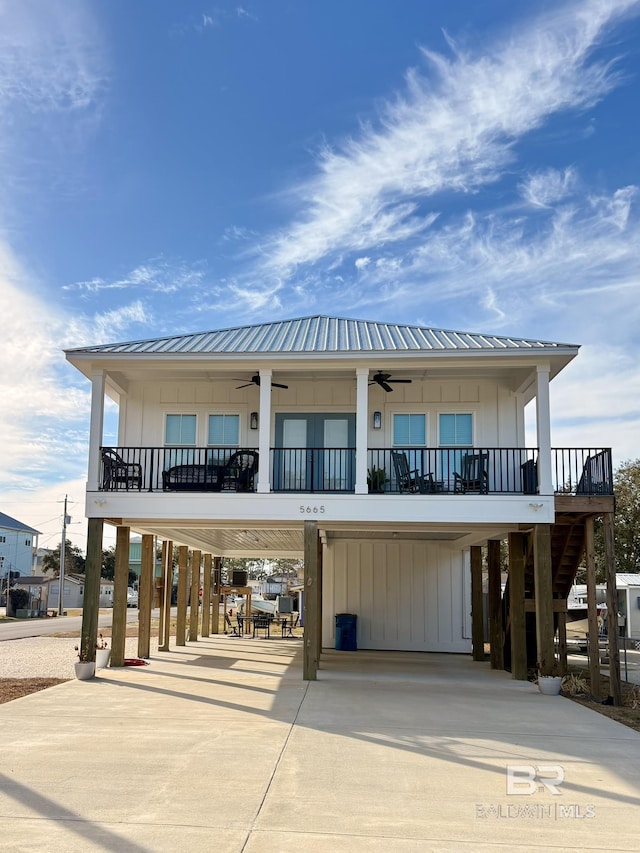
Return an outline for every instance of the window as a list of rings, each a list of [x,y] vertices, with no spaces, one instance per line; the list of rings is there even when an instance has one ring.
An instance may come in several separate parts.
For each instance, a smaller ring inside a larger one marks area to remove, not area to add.
[[[4,535],[0,535],[0,543],[5,543],[6,541],[6,536]]]
[[[196,445],[196,414],[167,414],[166,419],[165,443],[172,445]]]
[[[444,413],[439,415],[439,446],[449,448],[466,448],[473,446],[473,419],[471,413]],[[439,466],[439,477],[444,480],[450,479],[453,473],[461,471],[463,452],[458,450],[442,450]]]
[[[30,539],[26,539],[25,542],[25,546],[29,547],[31,545],[31,541]]]
[[[472,416],[469,412],[462,414],[440,414],[439,419],[439,445],[447,447],[471,447],[473,443],[473,429]]]
[[[399,447],[424,446],[426,443],[426,416],[423,414],[393,414],[393,445]]]
[[[233,446],[238,446],[239,440],[239,415],[235,414],[218,414],[209,416],[208,437],[208,444],[216,446],[224,445]]]

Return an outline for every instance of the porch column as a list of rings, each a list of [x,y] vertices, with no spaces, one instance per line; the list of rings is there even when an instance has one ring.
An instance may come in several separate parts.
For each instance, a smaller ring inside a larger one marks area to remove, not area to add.
[[[127,600],[129,567],[130,527],[118,526],[116,532],[114,582],[111,649],[110,662],[111,667],[124,667],[127,614]]]
[[[272,369],[259,369],[260,378],[259,399],[259,436],[258,451],[259,455],[257,492],[262,493],[270,493],[270,443],[271,415],[271,391]]]
[[[368,382],[369,372],[368,368],[356,368],[357,387],[356,396],[356,447],[355,494],[368,494],[367,476],[368,458]]]
[[[554,628],[552,582],[551,537],[551,524],[538,524],[533,527],[535,604],[537,651],[537,663],[540,674],[545,675],[555,675]]]
[[[188,560],[188,550],[187,546],[180,546],[178,550],[178,582],[176,632],[176,646],[186,646],[186,622],[187,600]]]
[[[200,568],[201,564],[201,550],[195,550],[192,552],[191,567],[191,585],[190,608],[189,641],[198,641],[199,611]]]
[[[98,632],[98,616],[102,559],[102,548],[104,519],[100,518],[89,518],[88,523],[87,548],[84,587],[82,624],[80,647],[82,659],[88,661],[95,661],[95,650]]]
[[[503,637],[501,589],[500,544],[500,540],[489,540],[487,545],[488,579],[488,605],[489,625],[490,661],[492,669],[504,669],[503,650]]]
[[[317,659],[316,652],[319,627],[317,623],[318,617],[318,535],[317,522],[311,521],[304,521],[304,590],[303,669],[303,680],[317,680]]]
[[[91,409],[89,435],[89,449],[87,491],[97,491],[100,484],[100,468],[101,464],[100,453],[103,437],[105,385],[105,374],[103,370],[92,371]]]
[[[145,533],[142,537],[141,554],[141,570],[139,584],[139,619],[138,642],[138,657],[145,659],[150,658],[150,637],[153,596],[154,552],[154,536]]]
[[[161,571],[159,583],[157,587],[158,597],[159,616],[158,629],[158,635],[159,647],[162,646],[164,635],[165,598],[166,594],[166,574],[167,570],[166,555],[167,541],[162,541],[161,554]],[[154,582],[156,581],[154,574]]]
[[[322,620],[323,576],[323,545],[322,538],[319,534],[317,537],[317,573],[318,577],[317,584],[317,627],[315,639],[315,655],[316,667],[320,669],[320,659],[322,651]]]
[[[222,558],[216,555],[213,562],[213,592],[211,604],[212,634],[216,635],[219,634],[219,626],[220,620],[219,615],[220,593]]]
[[[210,633],[210,610],[211,588],[212,560],[212,554],[204,554],[203,581],[202,614],[202,637],[209,637]]]
[[[595,698],[600,698],[600,665],[599,632],[597,613],[596,578],[596,571],[594,537],[594,518],[590,516],[585,519],[585,542],[586,574],[589,644],[589,666],[590,692]]]
[[[159,651],[169,651],[170,637],[171,602],[173,573],[173,545],[172,541],[164,541],[163,546],[162,556],[164,571],[163,569],[164,585],[163,610],[163,631],[159,638]]]
[[[511,651],[511,673],[513,679],[522,680],[527,680],[526,618],[525,611],[525,567],[526,539],[523,533],[508,533],[509,561],[509,604]]]
[[[482,578],[482,546],[470,546],[471,587],[472,617],[472,657],[474,661],[484,661],[484,624]]]
[[[603,519],[605,547],[605,554],[607,577],[606,599],[607,605],[607,626],[610,681],[610,691],[614,705],[620,706],[622,702],[620,676],[619,639],[618,609],[616,579],[614,527],[614,513],[606,513]]]
[[[538,486],[540,495],[553,495],[551,452],[550,418],[549,383],[549,365],[538,365],[537,370],[536,407],[537,441],[539,451],[538,460]]]

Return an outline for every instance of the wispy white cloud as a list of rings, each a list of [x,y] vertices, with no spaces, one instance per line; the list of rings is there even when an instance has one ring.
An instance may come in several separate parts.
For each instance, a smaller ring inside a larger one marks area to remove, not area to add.
[[[527,181],[521,184],[520,190],[524,199],[534,207],[545,207],[560,202],[572,193],[576,184],[576,174],[574,169],[568,168],[563,171],[549,169],[530,176]]]
[[[525,27],[483,56],[461,50],[450,39],[451,59],[424,49],[429,75],[413,70],[407,74],[406,91],[384,109],[376,126],[368,125],[338,148],[326,148],[320,153],[317,176],[291,190],[292,199],[305,213],[259,248],[259,267],[280,277],[289,278],[300,265],[312,264],[346,252],[367,252],[373,247],[424,236],[433,222],[434,210],[424,210],[425,202],[441,193],[471,193],[497,178],[515,159],[517,142],[560,111],[583,109],[596,103],[618,82],[614,67],[592,57],[611,25],[628,11],[637,11],[638,0],[591,0],[563,6]]]
[[[112,280],[101,278],[95,278],[88,281],[77,282],[62,286],[62,291],[78,291],[90,294],[96,294],[106,290],[132,290],[139,289],[146,292],[170,294],[186,289],[199,287],[202,283],[206,273],[201,263],[188,264],[184,262],[171,262],[158,258],[139,265],[121,277],[117,277]]]

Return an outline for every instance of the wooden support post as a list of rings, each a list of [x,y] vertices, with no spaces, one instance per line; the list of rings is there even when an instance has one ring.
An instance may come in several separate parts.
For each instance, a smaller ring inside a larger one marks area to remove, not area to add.
[[[166,581],[167,565],[166,560],[167,542],[163,540],[161,552],[161,574],[159,592],[159,616],[158,627],[159,649],[162,645],[164,636],[164,628],[165,610],[164,605],[166,593]]]
[[[151,617],[153,598],[154,552],[154,536],[145,533],[142,537],[141,556],[141,571],[139,585],[139,618],[138,641],[138,657],[145,659],[150,658],[150,641]]]
[[[159,651],[170,651],[170,642],[171,602],[173,579],[173,544],[170,540],[163,543],[163,549],[162,553],[164,586],[163,601],[163,629],[159,638]]]
[[[597,614],[596,579],[596,570],[594,536],[594,518],[590,516],[585,519],[585,545],[586,567],[587,603],[588,611],[588,639],[590,692],[595,697],[600,699],[600,669],[599,628]]]
[[[197,641],[198,637],[199,615],[199,597],[200,583],[201,553],[200,549],[192,551],[191,566],[191,581],[190,614],[189,641]]]
[[[567,634],[566,630],[567,620],[567,610],[562,610],[557,613],[558,639],[558,657],[559,675],[566,675],[568,663],[567,656]]]
[[[615,547],[614,513],[606,513],[603,518],[607,580],[606,596],[607,608],[607,623],[610,689],[610,693],[614,706],[620,706],[622,702],[620,668],[619,641],[618,607],[616,578]]]
[[[102,518],[90,518],[88,522],[87,547],[85,570],[83,604],[82,627],[80,646],[81,659],[87,661],[95,661],[95,652],[98,633],[98,618],[102,561],[102,547],[104,522]]]
[[[496,540],[489,540],[487,548],[488,576],[488,604],[489,626],[490,660],[492,669],[504,669],[503,652],[503,626],[501,592],[500,541]]]
[[[179,546],[178,553],[178,580],[177,603],[176,632],[176,646],[186,646],[186,622],[187,600],[188,564],[188,550],[187,546]]]
[[[203,581],[202,614],[202,637],[209,637],[210,633],[210,624],[211,610],[210,606],[211,594],[212,554],[204,554]]]
[[[552,586],[551,525],[547,524],[536,524],[533,529],[534,561],[534,575],[536,610],[537,665],[540,675],[556,675],[556,667],[554,647],[554,618]]]
[[[110,661],[110,667],[124,667],[127,615],[127,602],[130,549],[130,527],[118,526],[116,532],[114,583],[111,648]]]
[[[526,618],[525,613],[525,554],[526,540],[523,533],[510,533],[508,538],[509,546],[509,600],[512,678],[519,680],[527,680]]]
[[[215,635],[220,633],[220,591],[221,579],[222,557],[215,557],[213,563],[214,570],[213,583],[213,592],[211,605],[212,633]]]
[[[318,576],[317,587],[317,617],[317,627],[315,639],[315,655],[316,667],[320,669],[320,659],[322,651],[322,601],[323,579],[323,548],[320,536],[317,536],[317,572]]]
[[[316,646],[318,629],[317,623],[318,609],[317,601],[318,595],[318,570],[317,523],[313,521],[304,521],[304,626],[303,641],[304,645],[303,656],[303,680],[316,680],[317,674]]]
[[[482,577],[482,548],[478,546],[471,546],[470,551],[471,577],[472,628],[472,656],[474,661],[484,661],[485,657],[484,650],[484,623]]]

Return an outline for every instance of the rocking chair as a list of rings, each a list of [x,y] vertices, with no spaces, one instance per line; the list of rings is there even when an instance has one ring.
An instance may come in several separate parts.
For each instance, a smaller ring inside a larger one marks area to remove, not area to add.
[[[477,492],[484,494],[488,494],[488,473],[487,469],[489,454],[488,452],[479,452],[463,454],[461,462],[461,473],[454,472],[454,491],[458,493]]]

